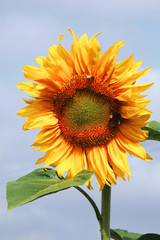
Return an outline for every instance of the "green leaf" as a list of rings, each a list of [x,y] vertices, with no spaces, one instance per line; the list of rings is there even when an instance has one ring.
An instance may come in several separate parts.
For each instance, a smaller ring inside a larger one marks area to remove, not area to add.
[[[149,131],[148,140],[151,140],[160,141],[160,123],[156,121],[151,121],[148,127],[145,127],[141,129]]]
[[[117,229],[111,229],[111,237],[116,240],[137,240],[141,235],[142,237],[142,234],[129,232],[127,230]]]
[[[116,232],[116,229],[110,229],[111,238],[117,240],[122,240],[121,236]]]
[[[125,230],[119,229],[111,229],[111,238],[115,240],[160,240],[160,235],[158,234],[149,233],[147,234],[142,234],[129,232]]]
[[[82,185],[93,175],[93,172],[85,170],[82,171],[77,174],[73,179],[69,179],[67,180],[63,178],[61,179],[57,176],[57,172],[53,169],[46,169],[40,168],[22,177],[15,181],[9,182],[7,184],[7,193],[8,211],[14,208],[22,205],[49,194],[56,193],[56,192],[64,190],[71,187]]]
[[[139,238],[136,240],[160,240],[160,235],[158,234],[147,233],[149,234],[145,234],[143,235]]]

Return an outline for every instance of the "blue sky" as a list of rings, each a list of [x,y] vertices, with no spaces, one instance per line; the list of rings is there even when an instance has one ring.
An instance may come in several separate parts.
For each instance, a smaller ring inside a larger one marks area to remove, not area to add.
[[[28,173],[36,168],[35,162],[40,155],[30,147],[38,131],[34,130],[23,132],[21,127],[25,120],[15,115],[24,105],[22,98],[26,96],[23,92],[16,88],[16,84],[25,80],[22,70],[23,65],[35,65],[34,59],[38,56],[47,56],[48,48],[53,44],[57,44],[59,34],[65,33],[62,43],[69,51],[72,39],[66,28],[71,28],[79,38],[85,31],[89,38],[99,31],[104,31],[98,38],[103,52],[111,45],[118,40],[126,41],[118,56],[118,62],[134,53],[134,60],[143,60],[141,70],[152,66],[152,71],[142,78],[138,83],[155,82],[154,86],[147,92],[151,101],[149,107],[153,114],[151,119],[160,121],[159,109],[160,93],[160,48],[159,44],[160,34],[160,5],[159,0],[120,0],[109,1],[105,0],[58,1],[50,0],[42,1],[30,0],[26,1],[16,0],[0,0],[0,46],[1,50],[0,57],[0,74],[1,102],[0,106],[1,112],[1,139],[0,160],[1,164],[0,175],[0,238],[4,240],[20,240],[51,239],[56,240],[71,239],[97,239],[99,235],[99,228],[93,210],[85,199],[76,190],[72,189],[46,197],[6,213],[5,187],[6,183]],[[160,143],[147,141],[143,144],[149,154],[153,157],[154,161],[148,162],[129,156],[129,163],[131,170],[131,183],[119,181],[117,186],[112,187],[111,228],[123,228],[130,231],[143,233],[150,232],[160,233],[159,225],[160,221],[160,187]],[[90,193],[100,207],[100,193],[95,181],[94,190]]]

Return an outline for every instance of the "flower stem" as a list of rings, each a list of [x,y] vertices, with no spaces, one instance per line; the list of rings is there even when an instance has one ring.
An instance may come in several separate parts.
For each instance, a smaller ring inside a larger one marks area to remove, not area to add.
[[[110,210],[111,194],[111,187],[110,187],[106,185],[105,185],[102,191],[102,198],[101,202],[102,200],[101,207],[101,215],[102,217],[100,221],[99,220],[100,226],[101,236],[101,240],[110,240]]]
[[[78,187],[74,187],[79,191],[85,196],[92,206],[94,210],[98,221],[101,221],[101,216],[99,210],[97,206],[91,197],[81,188],[77,186]]]

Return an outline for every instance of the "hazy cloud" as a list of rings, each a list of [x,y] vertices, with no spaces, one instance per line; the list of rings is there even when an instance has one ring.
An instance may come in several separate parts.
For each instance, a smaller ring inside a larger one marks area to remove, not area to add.
[[[67,28],[71,27],[79,37],[86,31],[89,37],[104,29],[103,35],[98,36],[103,52],[112,44],[118,40],[123,40],[127,42],[118,55],[118,62],[134,53],[134,60],[144,59],[141,70],[152,66],[152,71],[142,78],[138,83],[155,82],[154,86],[146,92],[150,95],[146,98],[151,100],[149,107],[153,114],[151,119],[160,121],[159,112],[159,95],[160,89],[159,78],[160,74],[159,63],[160,50],[159,45],[160,32],[159,27],[159,15],[160,7],[159,0],[136,0],[108,1],[104,0],[96,1],[87,0],[75,1],[71,0],[65,1],[54,1],[50,0],[42,1],[1,0],[0,5],[0,30],[1,34],[0,43],[1,48],[0,61],[0,86],[1,92],[0,96],[1,106],[1,138],[0,161],[1,165],[0,174],[1,189],[0,200],[0,237],[4,240],[12,240],[58,239],[96,239],[99,234],[99,228],[92,208],[79,192],[73,189],[43,198],[29,204],[6,213],[5,186],[7,181],[14,180],[28,173],[36,168],[35,161],[39,158],[41,153],[37,153],[30,147],[38,131],[34,130],[23,132],[21,129],[25,119],[18,117],[15,113],[24,106],[22,98],[27,96],[14,86],[21,81],[27,81],[23,76],[22,65],[35,65],[34,59],[38,56],[46,56],[49,46],[58,43],[58,36],[62,33],[66,33],[62,43],[69,50],[73,37],[67,32]],[[160,182],[159,167],[159,155],[160,143],[147,141],[144,146],[148,153],[153,157],[153,161],[148,162],[129,156],[129,163],[131,170],[131,183],[118,180],[118,185],[112,187],[112,198],[111,227],[117,228],[119,227],[137,232],[159,232],[159,206],[160,192],[158,188]],[[95,180],[94,183],[94,191],[89,192],[100,206],[100,193]]]

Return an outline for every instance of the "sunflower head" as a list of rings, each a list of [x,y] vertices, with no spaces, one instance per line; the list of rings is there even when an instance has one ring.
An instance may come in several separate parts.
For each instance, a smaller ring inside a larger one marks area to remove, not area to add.
[[[29,117],[23,126],[23,130],[36,128],[41,129],[32,146],[39,147],[39,151],[45,151],[46,153],[43,157],[37,160],[36,164],[44,163],[45,167],[49,165],[53,167],[57,167],[57,172],[60,177],[67,171],[66,178],[72,178],[79,172],[84,169],[94,171],[100,190],[107,184],[116,184],[117,176],[124,180],[126,175],[130,180],[130,171],[126,153],[129,153],[144,160],[150,160],[151,158],[146,152],[139,142],[145,141],[148,136],[148,132],[141,129],[146,126],[151,113],[146,107],[150,101],[141,99],[147,95],[140,94],[154,84],[134,84],[136,81],[150,70],[149,68],[137,73],[142,61],[133,62],[133,55],[123,61],[116,63],[117,56],[119,49],[123,46],[124,42],[117,42],[113,45],[101,56],[101,49],[97,37],[98,33],[89,40],[85,33],[79,40],[70,28],[69,30],[73,37],[73,42],[69,53],[61,44],[62,34],[59,38],[59,46],[53,45],[49,50],[49,57],[39,57],[35,59],[41,67],[24,66],[24,76],[33,82],[23,82],[16,86],[29,94],[34,98],[23,100],[29,105],[19,111],[18,115],[24,117]],[[87,183],[88,189],[92,188],[90,179]]]

